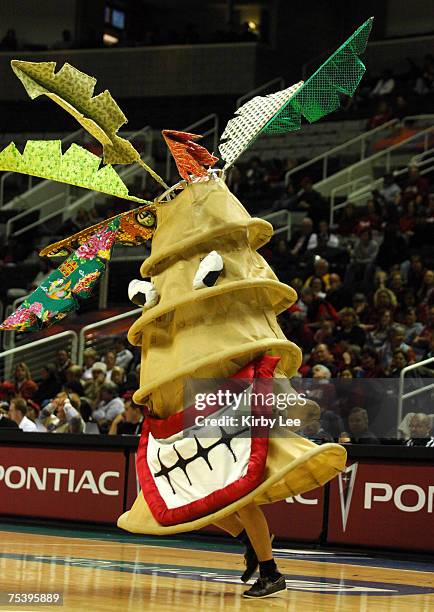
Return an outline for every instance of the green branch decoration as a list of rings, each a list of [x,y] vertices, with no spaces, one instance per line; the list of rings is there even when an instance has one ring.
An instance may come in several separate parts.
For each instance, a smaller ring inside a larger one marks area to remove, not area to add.
[[[11,65],[13,70],[24,86],[31,100],[43,95],[48,97],[76,119],[81,126],[102,144],[103,148],[104,162],[108,164],[128,164],[137,162],[146,170],[165,188],[167,187],[163,180],[142,160],[140,154],[129,141],[118,136],[117,132],[128,120],[107,89],[93,97],[96,79],[80,71],[66,62],[55,74],[56,62],[29,62],[18,60],[12,60]]]
[[[100,168],[101,158],[76,144],[72,144],[62,156],[61,143],[60,139],[51,141],[27,141],[22,155],[18,150],[14,143],[11,143],[0,152],[0,171],[10,171],[39,177],[69,184],[101,192],[109,195],[144,204],[151,204],[148,201],[129,195],[128,189],[111,165],[107,165]]]
[[[226,162],[225,169],[232,165],[245,150],[261,135],[278,135],[297,130],[301,127],[301,120],[303,116],[311,123],[338,109],[340,105],[340,94],[353,95],[366,69],[359,57],[365,50],[374,18],[370,18],[357,29],[320,67],[305,83],[301,82],[289,88],[267,96],[257,96],[239,108],[236,112],[234,118],[229,121],[222,135],[222,142],[219,147],[220,154]]]

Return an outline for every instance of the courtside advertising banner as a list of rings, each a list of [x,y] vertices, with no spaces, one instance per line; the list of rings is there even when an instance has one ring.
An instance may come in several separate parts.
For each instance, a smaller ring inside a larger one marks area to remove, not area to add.
[[[125,456],[122,452],[50,448],[36,448],[16,446],[2,446],[0,450],[0,513],[9,515],[63,519],[108,523],[114,523],[123,510],[123,501],[125,482]]]
[[[411,550],[434,551],[434,464],[421,463],[368,461],[364,460],[354,462],[348,465],[345,471],[330,483],[330,499],[328,533],[327,541],[331,544],[347,544],[367,546],[378,548],[389,547]]]

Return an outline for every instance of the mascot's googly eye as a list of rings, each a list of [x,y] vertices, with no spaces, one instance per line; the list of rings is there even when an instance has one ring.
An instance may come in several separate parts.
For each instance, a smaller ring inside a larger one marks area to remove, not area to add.
[[[193,288],[197,289],[214,286],[224,268],[223,260],[220,254],[216,251],[211,251],[201,262],[194,278],[193,283]]]
[[[139,306],[143,306],[146,310],[152,307],[158,302],[158,295],[155,287],[152,282],[135,279],[129,283],[128,292],[129,299],[135,304]]]

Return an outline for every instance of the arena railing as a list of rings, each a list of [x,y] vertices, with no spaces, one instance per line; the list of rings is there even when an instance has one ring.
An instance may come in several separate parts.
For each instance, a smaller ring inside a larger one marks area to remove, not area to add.
[[[29,191],[15,199],[27,204],[32,203],[33,205],[8,220],[8,236],[18,237],[29,231],[34,229],[56,217],[62,217],[62,223],[68,219],[80,208],[90,208],[95,205],[97,198],[103,200],[106,196],[96,192],[90,191],[83,192],[80,188],[75,188],[68,185],[44,179]],[[147,161],[151,161],[153,135],[150,126],[146,126],[135,132],[127,134],[122,134],[129,142],[143,136],[145,146],[141,157]],[[143,175],[142,188],[147,179],[147,175],[137,163],[129,166],[118,166],[118,174],[127,185],[137,174]],[[14,232],[13,227],[16,220],[22,219],[36,211],[40,211],[40,216],[38,220],[30,222]],[[75,135],[80,134],[82,129],[61,142],[73,140]],[[59,206],[57,202],[63,198],[66,205]],[[35,205],[34,200],[36,190],[39,194]],[[45,190],[46,197],[41,198],[42,191]]]
[[[428,122],[434,123],[434,114],[427,114],[423,115],[416,115],[406,116],[403,120],[393,119],[383,124],[330,149],[319,155],[293,168],[288,174],[289,177],[301,170],[308,169],[315,165],[322,164],[321,177],[321,182],[332,176],[336,176],[336,172],[330,173],[329,166],[329,160],[337,156],[354,155],[358,157],[358,162],[365,160],[369,151],[369,147],[383,136],[387,135],[395,129],[399,129],[408,124],[418,124]],[[368,155],[369,159],[373,155]]]
[[[131,323],[127,323],[129,319],[134,318],[134,321],[142,312],[143,308],[137,308],[130,311],[109,318],[101,321],[84,326],[80,331],[79,335],[78,354],[78,364],[83,366],[83,353],[86,348],[95,348],[99,354],[112,347],[113,343],[113,336],[127,331]],[[125,322],[125,327],[116,325],[116,333],[101,334],[105,327],[108,331],[109,329],[120,322]]]
[[[377,139],[382,132],[388,132],[399,123],[397,119],[393,119],[378,127],[366,132],[330,149],[323,153],[293,168],[288,174],[289,177],[297,172],[311,167],[317,164],[322,163],[322,169],[321,174],[323,180],[329,177],[329,160],[339,154],[349,153],[353,149],[352,154],[356,153],[359,157],[359,161],[365,159],[366,154],[374,136]]]
[[[269,90],[273,87],[273,93],[285,87],[285,81],[283,77],[280,76],[275,78],[248,92],[236,100],[236,109],[237,109],[248,100],[256,95],[260,94],[264,94],[268,90]],[[274,87],[277,86],[277,89]]]
[[[219,119],[218,114],[212,113],[185,127],[182,131],[187,132],[191,132],[208,124],[211,123],[211,127],[201,134],[203,142],[207,138],[212,138],[211,152],[217,152],[218,148],[219,132]],[[170,183],[172,174],[172,168],[173,158],[169,149],[167,149],[166,156],[166,160],[165,175],[166,181]]]
[[[39,378],[40,370],[46,364],[54,360],[55,354],[58,350],[63,349],[68,351],[73,362],[76,362],[78,355],[78,337],[76,332],[69,330],[52,336],[33,341],[23,345],[6,350],[0,353],[0,380],[7,380],[11,378],[16,363],[23,361],[28,365],[33,378]]]
[[[414,371],[422,367],[426,367],[429,364],[434,364],[434,357],[432,357],[407,366],[402,369],[400,373],[399,384],[398,404],[397,421],[397,434],[399,434],[399,427],[403,418],[403,409],[405,400],[407,400],[434,389],[434,382],[432,383],[424,384],[420,387],[404,393],[405,377],[407,373]],[[420,380],[423,383],[423,379]]]
[[[371,198],[374,190],[379,190],[383,185],[384,181],[384,177],[373,180],[371,175],[365,175],[357,179],[353,179],[332,189],[330,200],[330,226],[334,225],[336,212],[346,207],[350,203],[357,205],[361,205],[366,204],[367,200]],[[414,156],[410,159],[409,166],[418,166],[420,176],[430,173],[434,170],[434,148],[430,148],[420,154]],[[408,173],[408,166],[397,170],[393,170],[393,177],[400,177]],[[345,201],[336,205],[336,198],[339,191],[347,193]],[[353,191],[354,187],[359,183],[363,184]]]
[[[417,143],[421,139],[423,151],[427,151],[434,136],[434,125],[431,125],[384,149],[348,166],[347,166],[315,184],[315,188],[324,196],[328,196],[331,192],[333,188],[346,182],[347,184],[359,176],[373,175],[373,168],[384,162],[384,173],[390,173],[392,166],[392,156],[398,154],[400,164],[408,164],[415,152],[407,149],[408,145]]]

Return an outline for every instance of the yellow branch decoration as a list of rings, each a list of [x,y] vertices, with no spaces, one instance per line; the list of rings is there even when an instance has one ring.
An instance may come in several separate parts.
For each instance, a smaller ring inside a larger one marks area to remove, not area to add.
[[[150,203],[145,200],[129,195],[128,189],[110,164],[100,168],[101,158],[76,144],[72,144],[68,150],[62,155],[60,139],[52,141],[27,141],[22,155],[13,142],[4,148],[0,153],[0,171],[8,171],[26,174],[69,184],[93,190],[124,199],[142,203]]]
[[[56,62],[29,62],[18,60],[12,60],[11,65],[13,70],[24,86],[31,99],[45,95],[59,105],[76,119],[80,125],[99,141],[103,145],[104,162],[108,164],[126,164],[137,162],[149,172],[163,187],[167,188],[163,180],[148,166],[143,162],[139,153],[129,141],[117,135],[117,131],[127,122],[127,118],[111,95],[107,90],[93,97],[96,79],[84,73],[67,63],[62,66],[59,71],[55,74]]]

